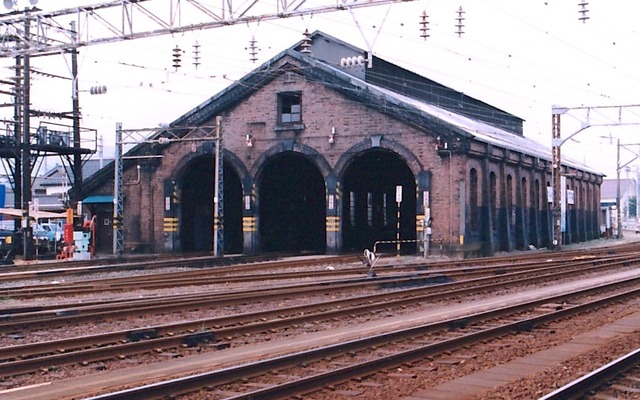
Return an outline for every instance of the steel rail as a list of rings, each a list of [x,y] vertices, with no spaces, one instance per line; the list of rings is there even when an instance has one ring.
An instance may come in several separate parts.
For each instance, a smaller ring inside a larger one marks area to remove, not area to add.
[[[435,293],[424,293],[424,289],[412,289],[390,293],[370,295],[300,306],[222,317],[116,332],[94,336],[79,337],[70,339],[7,347],[0,349],[0,360],[16,359],[16,361],[0,363],[0,376],[8,376],[29,372],[46,365],[57,365],[81,360],[89,362],[111,358],[115,354],[123,356],[139,353],[152,349],[177,347],[184,345],[193,346],[203,342],[214,343],[223,338],[277,329],[311,321],[327,320],[333,318],[363,314],[384,308],[401,307],[419,304],[425,302],[431,303],[448,298],[497,289],[507,289],[508,285],[525,284],[542,279],[549,280],[556,280],[561,276],[568,276],[568,270],[557,273],[549,273],[542,276],[530,276],[506,282],[502,279],[498,282],[481,283],[492,278],[481,279],[459,283],[447,284],[447,288]],[[113,346],[115,342],[145,341],[137,345],[128,343]],[[575,272],[582,274],[588,271],[581,267],[576,267]],[[52,356],[41,356],[52,352]],[[601,270],[602,266],[592,267]]]
[[[187,295],[177,296],[165,303],[159,298],[136,300],[122,300],[114,303],[85,306],[76,305],[66,308],[59,307],[46,311],[32,311],[20,314],[10,310],[5,314],[0,316],[0,332],[6,332],[27,326],[34,327],[45,324],[50,326],[55,323],[62,324],[76,323],[93,320],[97,318],[113,318],[119,316],[129,316],[155,312],[183,311],[204,306],[231,304],[240,300],[244,302],[248,301],[269,300],[300,294],[322,293],[330,290],[334,293],[339,290],[344,290],[369,286],[390,289],[396,287],[437,285],[443,290],[450,289],[445,283],[457,274],[442,275],[438,274],[432,275],[418,273],[412,276],[365,278],[354,279],[346,282],[327,281],[288,285],[281,284],[275,287],[261,288],[252,287],[248,293],[244,290],[221,292],[208,292],[196,295]],[[640,263],[640,259],[630,259],[613,257],[599,260],[584,260],[573,262],[571,268],[561,265],[552,266],[546,265],[538,271],[550,271],[555,277],[570,276],[576,270],[583,274],[590,270],[601,271],[606,264],[609,269]],[[510,277],[517,279],[535,271],[527,271],[509,274],[505,272],[495,273],[504,279]],[[468,277],[464,272],[458,272],[457,276]],[[553,270],[561,267],[568,268],[560,272]],[[471,285],[475,284],[473,279],[466,279]],[[538,275],[533,275],[535,280]]]
[[[279,265],[285,267],[299,264],[302,260],[294,257],[288,258],[257,257],[233,256],[223,258],[211,256],[194,256],[190,257],[173,257],[157,259],[157,258],[131,262],[124,262],[121,258],[119,263],[105,263],[75,266],[64,263],[47,265],[46,268],[39,268],[32,270],[9,271],[0,269],[0,280],[13,280],[17,278],[30,278],[53,274],[64,275],[77,275],[81,273],[99,273],[115,271],[123,271],[180,267],[203,268],[207,267],[230,268],[234,269],[242,266],[249,269],[258,269],[260,264],[269,265]],[[331,262],[354,262],[359,259],[355,254],[349,255],[327,256],[303,259],[310,264],[320,263],[324,260]]]
[[[0,289],[0,296],[16,298],[29,298],[41,296],[61,296],[70,294],[77,295],[83,293],[95,293],[101,291],[114,291],[132,289],[161,289],[183,285],[227,283],[242,282],[254,280],[264,281],[269,280],[281,280],[306,277],[335,277],[339,275],[360,274],[369,272],[362,266],[351,268],[337,268],[332,270],[312,271],[303,271],[288,273],[267,273],[251,275],[236,275],[240,272],[264,269],[268,266],[274,268],[296,267],[338,262],[343,259],[331,259],[318,260],[294,260],[257,264],[245,265],[233,267],[212,269],[155,274],[138,277],[129,277],[96,279],[66,283],[27,285],[11,288]],[[433,267],[426,264],[414,264],[412,265],[389,268],[380,267],[377,271],[383,272],[391,270],[396,272],[402,270],[421,271],[429,267],[433,273]],[[539,260],[527,263],[504,265],[505,269],[541,267]],[[568,262],[576,262],[575,257],[553,258],[554,263],[561,259]],[[604,257],[608,259],[618,257],[630,257],[631,253]],[[482,267],[468,267],[463,270],[469,272]],[[583,256],[579,259],[588,260],[589,256]],[[545,263],[549,262],[549,258],[545,256]]]
[[[176,295],[138,299],[122,299],[114,302],[83,305],[75,303],[67,307],[60,305],[47,310],[42,310],[27,308],[27,312],[20,313],[21,309],[6,309],[0,317],[0,332],[19,329],[26,326],[35,327],[43,322],[49,325],[84,321],[112,316],[137,315],[152,312],[182,311],[187,307],[196,308],[200,306],[228,305],[238,300],[246,301],[270,300],[293,295],[297,293],[320,293],[330,290],[334,292],[339,289],[360,288],[364,286],[370,286],[390,289],[394,287],[438,285],[439,289],[450,290],[446,283],[456,274],[427,276],[415,275],[416,276],[388,278],[365,278],[335,285],[330,285],[325,282],[319,282],[250,289],[250,294],[245,290],[218,292],[207,292],[198,294]],[[574,264],[569,268],[563,265],[546,265],[542,271],[548,271],[555,274],[555,277],[569,276],[577,269],[583,274],[590,270],[599,271],[605,267],[609,268],[626,267],[632,260],[611,258],[602,260],[584,260]],[[511,274],[502,271],[493,273],[501,276],[503,280],[509,277],[521,280],[533,271],[527,270]],[[554,270],[562,266],[567,269],[560,272]],[[467,279],[471,285],[475,285],[473,279]],[[462,273],[458,275],[468,278],[470,276]],[[632,262],[637,264],[640,260],[636,260]]]
[[[183,260],[188,264],[192,259],[198,263],[192,268],[199,268],[215,266],[217,271],[231,271],[236,272],[240,268],[244,270],[261,269],[260,263],[271,265],[279,263],[283,266],[295,266],[298,260],[285,259],[294,255],[277,253],[259,256],[233,256],[218,258],[208,255],[196,254],[176,257],[172,256],[161,256],[163,260],[149,260],[150,256],[139,256],[123,258],[110,258],[88,261],[78,261],[42,264],[25,267],[6,267],[0,268],[0,281],[13,281],[17,279],[36,278],[49,275],[77,275],[81,273],[99,273],[115,271],[129,271],[133,269],[155,269],[173,267],[177,265],[173,261],[179,262]],[[436,261],[432,259],[417,261],[412,265],[434,268],[445,266],[464,267],[486,265],[498,265],[503,262],[505,266],[517,264],[538,262],[542,259],[569,259],[575,257],[583,257],[622,254],[634,252],[640,252],[640,244],[634,243],[625,244],[591,249],[571,250],[564,250],[560,252],[551,252],[544,250],[540,252],[529,252],[502,256],[484,257],[469,259]],[[358,257],[353,255],[323,257],[327,261],[344,257],[348,260],[358,261]],[[182,263],[177,267],[185,267]],[[378,255],[384,257],[389,255]]]
[[[539,398],[539,400],[570,400],[579,399],[618,376],[635,367],[640,365],[640,348],[629,353],[589,373],[546,395]]]
[[[212,261],[204,267],[214,267],[218,270],[238,268],[238,264],[292,262],[286,258],[296,257],[296,254],[280,253],[272,253],[261,255],[238,255],[222,257],[214,257],[210,255],[201,253],[187,253],[178,256],[172,255],[140,255],[112,258],[105,258],[90,260],[67,261],[24,265],[0,266],[0,281],[13,281],[19,278],[37,278],[43,276],[56,274],[63,275],[77,275],[81,273],[99,273],[107,271],[129,271],[133,269],[154,269],[165,268],[164,261],[181,260],[207,260]],[[542,249],[536,251],[497,256],[447,260],[436,261],[432,258],[415,262],[414,265],[428,266],[434,268],[441,266],[451,266],[462,267],[486,265],[497,265],[503,262],[506,267],[515,263],[532,262],[550,258],[555,260],[576,257],[583,257],[622,254],[640,251],[640,243],[629,243],[586,249],[563,250],[559,252],[553,252]],[[335,256],[353,258],[354,262],[359,259],[356,255]],[[390,254],[379,254],[378,257],[390,257]],[[198,265],[194,268],[203,268]]]
[[[116,278],[92,279],[84,281],[76,281],[68,283],[43,283],[31,285],[23,285],[0,289],[0,296],[14,296],[44,293],[49,293],[57,289],[61,291],[70,288],[77,293],[82,290],[115,290],[129,286],[140,288],[141,283],[147,282],[151,285],[162,286],[157,282],[163,282],[170,278],[176,280],[177,276],[188,284],[189,280],[183,276],[192,276],[192,279],[202,279],[202,276],[213,276],[220,280],[244,280],[242,275],[236,278],[224,274],[243,272],[263,269],[267,267],[272,268],[289,268],[322,264],[336,264],[354,262],[358,260],[353,256],[347,257],[334,257],[311,260],[288,260],[237,265],[232,267],[220,267],[209,269],[208,260],[197,260],[191,259],[166,262],[152,262],[152,268],[190,268],[195,270],[137,276],[131,276]],[[127,264],[92,267],[90,271],[53,269],[40,272],[18,275],[12,274],[0,275],[5,280],[14,282],[18,279],[40,279],[46,276],[52,276],[59,277],[69,275],[77,275],[91,273],[100,273],[122,271],[142,270],[150,268],[148,264],[138,265]],[[288,276],[283,272],[283,279]]]
[[[178,255],[173,254],[163,254],[131,255],[120,257],[99,258],[91,260],[77,260],[69,259],[62,261],[51,261],[20,265],[16,264],[12,265],[4,265],[0,266],[0,280],[5,280],[5,274],[34,274],[40,271],[54,270],[75,271],[91,271],[92,268],[101,268],[109,266],[117,266],[123,269],[132,267],[136,268],[145,263],[176,260],[195,259],[210,258],[212,266],[224,266],[281,260],[287,257],[294,257],[296,254],[284,253],[271,253],[260,255],[237,255],[221,257],[216,258],[206,253],[183,253]],[[152,264],[148,264],[148,269],[159,268]]]
[[[193,392],[200,388],[225,384],[302,363],[308,364],[313,360],[317,360],[373,347],[387,345],[392,341],[415,337],[437,329],[452,329],[526,310],[554,301],[564,300],[573,295],[585,295],[617,284],[613,283],[595,288],[585,289],[505,307],[487,312],[478,313],[433,324],[428,324],[367,337],[324,347],[272,358],[248,364],[168,380],[91,397],[87,400],[152,399],[165,398]],[[508,323],[450,339],[391,354],[387,353],[381,357],[363,362],[356,362],[349,366],[279,384],[228,398],[230,400],[253,399],[272,399],[304,394],[320,389],[324,386],[338,383],[394,366],[417,360],[426,356],[454,349],[514,332],[530,330],[534,327],[573,315],[591,310],[604,305],[640,295],[640,288],[623,293],[610,296],[587,303]]]

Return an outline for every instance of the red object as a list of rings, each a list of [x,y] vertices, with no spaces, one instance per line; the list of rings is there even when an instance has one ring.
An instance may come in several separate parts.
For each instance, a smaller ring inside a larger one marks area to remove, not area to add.
[[[73,242],[73,236],[74,228],[73,224],[64,224],[63,229],[63,239],[65,243],[70,244]]]

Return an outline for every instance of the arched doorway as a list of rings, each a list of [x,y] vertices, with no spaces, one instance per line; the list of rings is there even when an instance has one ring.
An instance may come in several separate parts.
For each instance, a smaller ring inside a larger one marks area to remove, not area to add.
[[[182,252],[211,252],[213,247],[213,204],[214,182],[214,156],[202,156],[191,161],[185,168],[177,184],[180,200],[179,233]],[[224,253],[241,253],[243,241],[242,232],[242,186],[238,175],[231,165],[225,161],[223,166],[224,170],[223,181],[224,185],[223,206]]]
[[[259,180],[259,234],[261,251],[269,252],[278,251],[285,251],[323,253],[326,248],[326,235],[325,220],[326,216],[325,185],[323,177],[316,165],[303,155],[293,152],[287,152],[278,155],[267,161]]]
[[[362,153],[353,159],[344,173],[342,194],[343,226],[342,233],[343,251],[361,251],[365,249],[372,249],[376,241],[396,240],[398,229],[398,205],[396,201],[396,186],[402,186],[402,194],[400,206],[400,240],[416,240],[416,190],[414,177],[410,169],[399,155],[388,150],[377,148]],[[416,252],[415,243],[401,245],[402,252]],[[385,249],[396,248],[392,245],[380,245]]]

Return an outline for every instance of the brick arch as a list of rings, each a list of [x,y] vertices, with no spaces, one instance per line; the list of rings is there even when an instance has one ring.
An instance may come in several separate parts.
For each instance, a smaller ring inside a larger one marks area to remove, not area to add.
[[[268,160],[277,155],[282,153],[291,152],[297,153],[306,157],[317,166],[322,175],[325,180],[333,174],[333,170],[324,156],[312,147],[294,142],[281,142],[264,151],[256,160],[256,161],[248,172],[251,176],[255,185],[259,184],[260,175]]]
[[[344,151],[335,166],[336,176],[341,177],[342,178],[352,160],[364,151],[372,149],[376,147],[394,152],[399,155],[402,160],[407,164],[415,177],[417,177],[419,173],[424,171],[424,166],[412,151],[399,143],[391,140],[380,140],[379,146],[372,146],[372,139],[366,139]]]
[[[184,172],[186,167],[194,160],[201,157],[209,157],[214,155],[213,153],[198,151],[196,152],[189,152],[179,159],[173,166],[169,179],[177,182]],[[242,161],[233,153],[227,150],[223,149],[222,160],[230,164],[235,170],[241,182],[244,182],[247,176],[249,176],[249,171]]]

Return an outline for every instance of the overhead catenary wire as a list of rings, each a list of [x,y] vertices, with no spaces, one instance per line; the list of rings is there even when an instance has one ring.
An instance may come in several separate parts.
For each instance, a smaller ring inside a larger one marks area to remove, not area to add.
[[[626,103],[622,90],[600,84],[596,79],[590,84],[573,71],[556,67],[546,62],[528,59],[497,42],[479,41],[477,26],[473,26],[474,35],[466,34],[462,41],[453,41],[454,35],[451,30],[451,6],[446,14],[430,9],[432,36],[426,44],[420,39],[415,28],[408,35],[406,4],[400,4],[401,8],[391,8],[381,33],[381,40],[394,41],[402,37],[402,42],[427,54],[426,58],[400,56],[386,49],[383,43],[373,50],[383,58],[442,84],[497,106],[519,116],[521,110],[548,107],[549,99],[556,99],[560,102],[576,102],[568,93],[582,91],[592,97],[583,97],[584,102],[597,97],[616,103]],[[180,73],[168,72],[163,78],[158,77],[151,79],[141,87],[130,81],[117,83],[108,82],[109,86],[127,89],[179,94],[203,100],[220,91],[230,83],[249,73],[253,69],[246,59],[234,62],[228,57],[234,49],[222,40],[203,50],[203,56],[216,58],[215,68],[199,70],[197,74],[183,67]],[[166,49],[161,51],[134,41],[136,56],[148,71],[158,71],[160,66],[166,66]],[[548,25],[542,20],[529,20],[525,27],[526,31],[538,33],[539,37],[546,38],[588,60],[592,59],[577,51],[583,44],[556,40],[554,30],[547,32]],[[489,71],[507,82],[525,81],[533,82],[531,90],[509,90],[508,85],[480,78],[479,70]],[[597,62],[606,73],[626,79],[633,85],[639,79],[629,76],[628,69],[607,60],[601,60]],[[358,10],[358,17],[364,29],[371,38],[379,27],[380,15],[369,18],[374,12],[370,10]],[[335,14],[326,14],[320,19],[314,17],[314,23],[321,31],[326,27],[321,23],[326,20],[331,27],[353,27],[353,23]],[[294,32],[298,38],[302,31],[299,23],[290,19],[286,22],[274,21],[265,22],[262,28],[278,26],[281,31]],[[186,87],[180,88],[180,82],[196,81],[204,83],[208,78],[213,85],[206,85],[211,90],[199,92]],[[598,14],[594,10],[590,12],[592,18],[585,26],[588,30],[594,29]],[[461,74],[451,69],[452,64],[467,64],[467,69]],[[577,25],[574,7],[567,19],[575,23],[572,29],[583,28],[582,24]],[[469,15],[465,22],[471,26],[483,22]],[[267,61],[276,52],[265,52],[260,55],[260,61]],[[479,7],[496,4],[496,0],[483,0],[477,3]],[[465,10],[473,11],[474,3],[464,5]],[[516,8],[506,8],[515,16],[519,16]],[[470,47],[475,47],[479,50],[475,53],[468,53]],[[541,126],[547,125],[549,121],[541,120]],[[505,3],[500,3],[497,7],[505,9]],[[439,56],[448,61],[438,63]],[[87,49],[80,54],[94,52]],[[333,34],[340,39],[344,39],[340,34]],[[628,52],[619,52],[628,58]],[[278,52],[283,48],[274,45]],[[81,74],[81,79],[86,79],[86,75]],[[521,69],[516,64],[527,68]],[[350,42],[354,37],[344,41]]]
[[[478,58],[474,59],[475,61],[479,61],[476,59]],[[480,60],[481,63],[483,60]],[[486,60],[485,59],[485,61],[486,61]]]

